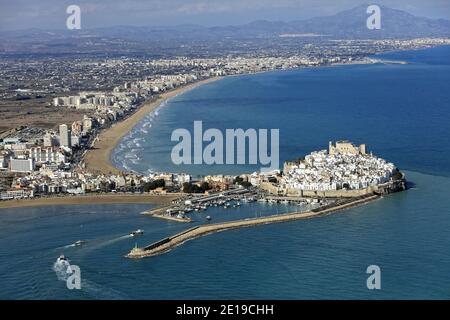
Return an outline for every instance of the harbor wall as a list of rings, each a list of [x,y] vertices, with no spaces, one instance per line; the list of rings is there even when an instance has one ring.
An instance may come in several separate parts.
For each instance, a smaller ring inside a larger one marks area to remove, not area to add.
[[[308,218],[356,206],[378,199],[380,197],[374,193],[353,198],[341,200],[335,203],[311,210],[311,211],[284,214],[241,220],[212,224],[203,225],[192,228],[177,234],[171,237],[163,239],[144,248],[133,248],[126,257],[131,258],[141,258],[161,254],[172,249],[186,241],[212,233],[232,229],[260,225],[265,224],[285,222]]]
[[[388,182],[374,186],[370,186],[366,188],[362,189],[357,189],[347,190],[343,189],[337,190],[327,190],[323,191],[315,190],[303,190],[293,189],[279,190],[277,185],[268,182],[264,182],[260,184],[260,188],[268,192],[269,194],[281,196],[296,196],[302,198],[302,197],[309,198],[350,198],[373,194],[373,193],[384,194],[405,190],[406,188],[406,182],[404,178],[397,180]]]

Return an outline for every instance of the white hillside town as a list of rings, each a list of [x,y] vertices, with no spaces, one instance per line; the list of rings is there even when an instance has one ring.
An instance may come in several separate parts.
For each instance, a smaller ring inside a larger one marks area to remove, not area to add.
[[[357,190],[379,185],[388,182],[397,173],[397,169],[394,164],[366,152],[364,144],[357,146],[348,141],[339,141],[334,145],[329,142],[329,150],[322,150],[313,152],[306,156],[303,160],[285,163],[284,174],[278,186],[288,193],[294,193],[299,190],[327,191],[338,190]]]

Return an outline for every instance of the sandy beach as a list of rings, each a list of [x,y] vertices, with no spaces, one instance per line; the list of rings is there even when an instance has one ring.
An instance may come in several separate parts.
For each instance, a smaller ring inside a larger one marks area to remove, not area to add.
[[[109,128],[101,131],[95,143],[94,148],[87,152],[84,159],[85,164],[88,171],[99,174],[119,174],[121,171],[112,164],[110,158],[111,153],[117,144],[144,116],[153,111],[164,101],[198,86],[204,84],[218,80],[221,77],[214,77],[183,86],[162,94],[146,102],[135,112],[124,120],[116,123]],[[148,203],[160,205],[165,205],[170,204],[172,200],[180,196],[176,194],[164,195],[134,194],[108,194],[100,195],[96,194],[94,195],[72,196],[41,198],[0,201],[0,209],[52,205],[100,204],[117,203]]]
[[[218,76],[193,83],[170,91],[162,94],[157,97],[147,102],[133,114],[125,119],[102,131],[99,135],[95,143],[94,148],[87,152],[84,159],[85,164],[88,171],[99,174],[117,174],[122,171],[112,165],[110,157],[111,153],[115,147],[120,141],[144,116],[153,111],[164,101],[200,85],[218,80]]]
[[[163,195],[137,194],[106,194],[102,195],[94,194],[95,195],[73,196],[42,198],[26,199],[2,201],[0,203],[0,209],[7,208],[32,207],[54,205],[72,205],[101,204],[124,203],[142,203],[162,205],[167,205],[171,203],[171,201],[179,197],[177,194]]]

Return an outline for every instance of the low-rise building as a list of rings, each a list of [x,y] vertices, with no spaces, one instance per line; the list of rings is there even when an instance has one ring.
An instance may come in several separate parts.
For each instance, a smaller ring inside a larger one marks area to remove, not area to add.
[[[35,164],[33,159],[11,159],[9,163],[9,170],[12,172],[30,172],[34,171],[35,167]]]

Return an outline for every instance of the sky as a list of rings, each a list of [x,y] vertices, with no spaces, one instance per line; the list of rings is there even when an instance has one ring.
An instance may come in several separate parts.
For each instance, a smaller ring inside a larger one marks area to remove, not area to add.
[[[365,0],[0,0],[0,31],[7,30],[16,30],[33,28],[46,29],[65,29],[68,15],[65,10],[68,6],[74,4],[79,6],[81,10],[81,29],[99,28],[122,25],[141,26],[161,26],[187,24],[197,24],[207,26],[218,26],[244,24],[256,20],[289,21],[334,14],[364,4],[377,4],[407,11],[415,15],[437,18],[450,19],[450,0],[379,0],[375,1]]]

